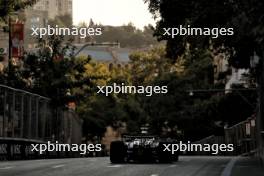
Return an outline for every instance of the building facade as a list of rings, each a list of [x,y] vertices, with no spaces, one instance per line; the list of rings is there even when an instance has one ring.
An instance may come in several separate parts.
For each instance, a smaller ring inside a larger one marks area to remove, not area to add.
[[[37,45],[37,40],[32,37],[34,36],[31,36],[32,31],[31,28],[38,28],[45,27],[48,25],[48,21],[51,19],[55,19],[56,16],[68,15],[72,17],[72,0],[40,0],[32,7],[27,8],[24,13],[25,19],[25,41],[24,46],[26,50],[36,48],[38,44]]]
[[[57,16],[65,15],[67,14],[71,16],[72,16],[72,0],[39,0],[32,8],[33,10],[42,11],[47,11],[48,15],[48,18],[53,19]]]
[[[58,12],[57,10],[57,15],[59,15],[59,16],[68,14],[68,15],[72,16],[73,12],[72,7],[73,9],[73,4],[72,0],[56,0],[56,5]]]

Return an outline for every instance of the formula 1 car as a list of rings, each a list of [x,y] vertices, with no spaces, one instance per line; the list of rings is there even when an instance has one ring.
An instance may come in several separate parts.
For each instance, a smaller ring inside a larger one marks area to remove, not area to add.
[[[118,141],[113,141],[110,145],[110,161],[113,163],[119,163],[132,162],[130,161],[137,162],[153,162],[168,163],[176,161],[178,161],[179,155],[179,153],[172,154],[172,153],[168,151],[164,151],[164,144],[168,144],[175,143],[175,140],[163,139],[153,136],[123,136],[122,140]]]

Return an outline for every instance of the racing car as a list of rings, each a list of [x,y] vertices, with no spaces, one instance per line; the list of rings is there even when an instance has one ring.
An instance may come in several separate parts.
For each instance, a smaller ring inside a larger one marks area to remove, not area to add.
[[[122,140],[116,141],[111,142],[110,147],[110,161],[113,163],[137,162],[153,162],[168,163],[178,161],[179,155],[179,153],[172,154],[172,153],[168,151],[164,151],[164,144],[176,143],[175,142],[175,140],[167,139],[162,139],[158,137],[152,136],[130,136],[126,135],[122,137]]]

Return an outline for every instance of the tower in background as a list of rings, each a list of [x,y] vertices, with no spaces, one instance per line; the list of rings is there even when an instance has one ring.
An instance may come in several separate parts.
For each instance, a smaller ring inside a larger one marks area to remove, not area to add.
[[[40,0],[33,6],[33,10],[40,11],[47,11],[49,20],[50,19],[54,19],[56,16],[60,16],[68,14],[68,15],[72,16],[73,11],[72,8],[73,8],[72,4],[72,0]]]
[[[57,5],[56,3],[56,5],[58,14],[56,15],[65,15],[67,14],[71,16],[72,17],[73,12],[72,8],[73,10],[73,5],[72,0],[56,0]]]
[[[39,28],[48,26],[47,25],[49,20],[53,20],[58,16],[69,15],[71,18],[73,14],[73,4],[72,0],[39,0],[34,6],[30,7],[25,10],[25,49],[31,49],[36,48],[38,44],[36,40],[33,40],[31,35],[32,31],[31,28],[35,28],[37,27]]]

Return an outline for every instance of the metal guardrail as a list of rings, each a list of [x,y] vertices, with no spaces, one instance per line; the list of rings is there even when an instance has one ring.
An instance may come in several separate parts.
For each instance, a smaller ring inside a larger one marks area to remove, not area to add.
[[[32,139],[41,140],[45,141],[45,139],[51,137],[52,134],[51,127],[52,110],[49,106],[50,99],[43,97],[39,95],[24,91],[5,86],[6,85],[0,85],[0,137],[8,137],[17,138]]]
[[[234,148],[234,151],[222,152],[218,154],[221,155],[252,155],[257,150],[256,137],[256,131],[255,120],[253,119],[248,119],[250,120],[243,121],[231,127],[227,128],[224,129],[224,136],[215,136],[213,135],[205,138],[201,140],[195,142],[195,143],[200,144],[220,144],[218,145],[225,144],[233,144]],[[199,152],[195,154],[202,155],[206,155],[209,153],[203,152]]]
[[[256,129],[255,120],[248,120],[241,122],[229,128],[226,128],[225,131],[225,143],[229,143],[234,144],[234,148],[235,148],[234,154],[239,155],[237,154],[248,155],[253,154],[256,149],[257,149],[256,138]]]
[[[59,141],[61,143],[78,143],[81,139],[81,122],[75,112],[65,109],[56,107],[56,108],[50,106],[50,99],[42,96],[18,89],[16,89],[0,84],[0,160],[40,158],[44,157],[30,151],[31,144]],[[61,154],[54,153],[51,157],[57,157]]]

